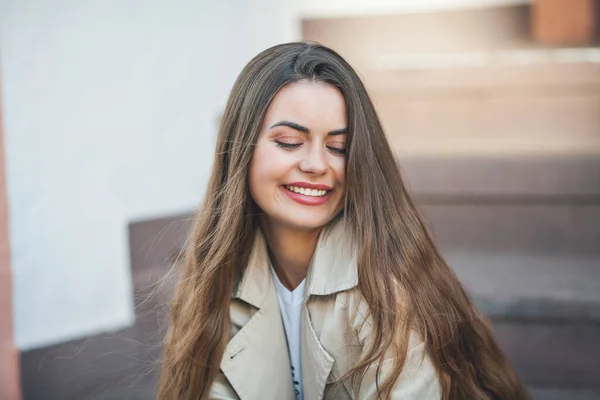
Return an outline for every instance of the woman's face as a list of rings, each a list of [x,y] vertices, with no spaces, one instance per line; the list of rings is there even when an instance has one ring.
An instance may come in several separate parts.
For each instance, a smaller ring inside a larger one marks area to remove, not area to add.
[[[338,215],[343,206],[345,189],[345,158],[347,119],[344,97],[338,89],[330,85],[306,81],[286,85],[275,96],[268,109],[253,153],[249,175],[251,196],[265,214],[270,224],[281,224],[294,229],[314,229],[322,227]]]

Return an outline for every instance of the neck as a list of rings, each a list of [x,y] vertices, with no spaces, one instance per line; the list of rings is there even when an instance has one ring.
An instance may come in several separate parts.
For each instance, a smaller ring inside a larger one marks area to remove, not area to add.
[[[284,286],[290,290],[294,290],[305,278],[320,234],[321,228],[313,230],[299,230],[268,221],[266,218],[261,218],[260,225],[267,243],[272,264],[279,279]]]

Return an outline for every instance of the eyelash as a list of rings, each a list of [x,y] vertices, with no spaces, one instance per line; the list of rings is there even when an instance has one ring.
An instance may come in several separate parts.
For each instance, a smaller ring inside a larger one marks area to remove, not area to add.
[[[297,144],[285,143],[277,141],[274,142],[278,145],[276,146],[286,149],[295,149],[300,147],[301,145],[302,144]]]
[[[345,149],[341,149],[333,147],[329,147],[328,145],[328,149],[334,153],[340,155],[344,155],[346,154],[346,150]]]
[[[299,148],[302,144],[295,144],[285,143],[277,141],[275,141],[278,147],[288,150],[291,150]],[[326,147],[335,154],[340,155],[344,155],[346,154],[346,150],[328,146]]]

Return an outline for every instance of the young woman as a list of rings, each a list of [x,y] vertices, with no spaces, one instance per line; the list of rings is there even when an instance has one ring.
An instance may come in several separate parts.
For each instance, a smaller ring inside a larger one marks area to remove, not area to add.
[[[317,44],[293,43],[271,47],[257,56],[243,69],[232,90],[220,127],[214,165],[206,198],[198,213],[173,301],[158,398],[165,400],[220,399],[433,399],[524,399],[528,396],[495,341],[488,323],[474,306],[453,272],[439,255],[404,186],[395,159],[364,85],[350,65],[335,52]]]

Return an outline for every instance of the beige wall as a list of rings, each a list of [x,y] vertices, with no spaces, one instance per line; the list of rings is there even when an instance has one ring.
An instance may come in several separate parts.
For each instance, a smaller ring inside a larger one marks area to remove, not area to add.
[[[15,348],[13,338],[12,303],[12,279],[10,267],[10,254],[8,230],[8,209],[5,174],[2,123],[1,102],[0,104],[0,399],[12,400],[16,400],[20,398],[19,389],[18,354]]]

